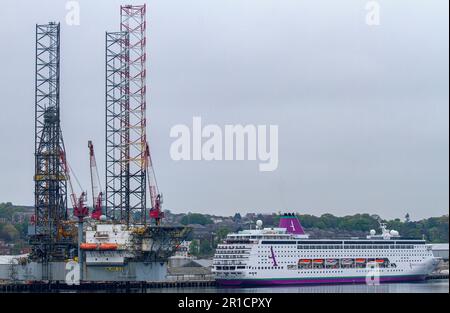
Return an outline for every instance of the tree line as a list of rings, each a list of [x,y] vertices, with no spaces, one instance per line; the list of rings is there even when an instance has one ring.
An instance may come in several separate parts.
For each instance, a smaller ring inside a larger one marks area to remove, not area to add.
[[[330,231],[336,233],[343,231],[357,235],[363,233],[367,234],[370,229],[375,229],[379,232],[379,222],[381,221],[386,223],[389,229],[394,229],[400,232],[403,237],[412,238],[422,238],[432,243],[449,242],[449,216],[433,217],[412,222],[408,213],[403,219],[383,220],[380,216],[367,214],[357,214],[339,217],[329,213],[317,216],[306,214],[299,214],[297,215],[305,229],[311,231],[315,230]],[[9,203],[0,203],[0,239],[8,242],[27,241],[27,220],[20,223],[14,222],[13,217],[15,213],[23,212],[27,209],[17,206]],[[214,250],[218,242],[222,241],[232,229],[226,226],[221,226],[220,223],[214,231],[214,235],[209,238],[188,238],[193,240],[192,254],[197,255],[210,255]],[[251,221],[247,218],[236,212],[233,218],[235,225],[234,230],[241,230],[249,227],[248,222],[254,222],[259,219],[263,221],[265,227],[277,227],[279,223],[280,214],[255,214]],[[193,213],[189,213],[182,216],[180,223],[184,225],[194,224],[207,225],[214,224],[212,216],[207,214]]]

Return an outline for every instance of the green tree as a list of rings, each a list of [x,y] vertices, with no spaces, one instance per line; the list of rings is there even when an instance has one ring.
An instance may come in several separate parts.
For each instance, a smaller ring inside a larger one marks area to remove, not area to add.
[[[23,222],[23,223],[14,224],[14,226],[18,231],[20,235],[21,238],[25,239],[27,237],[28,233],[28,224],[27,222]]]
[[[6,202],[8,203],[0,203],[0,218],[4,218],[8,220],[12,220],[12,216],[15,210],[14,207],[11,202]]]
[[[218,241],[220,241],[224,240],[229,233],[230,233],[230,229],[227,227],[222,227],[218,229],[216,233]]]
[[[213,222],[210,217],[207,216],[199,213],[188,213],[187,215],[183,216],[180,222],[184,225],[193,224],[199,224],[201,225],[212,224]]]
[[[2,227],[0,235],[0,238],[4,239],[6,241],[12,241],[17,240],[20,236],[20,234],[18,230],[11,224],[7,224]]]
[[[213,252],[213,248],[210,241],[205,239],[200,241],[200,255],[204,256],[208,256],[212,254]]]
[[[325,228],[329,228],[334,229],[338,227],[338,222],[339,218],[331,214],[326,213],[328,214],[324,214],[319,218],[321,219],[323,223]]]
[[[406,223],[410,222],[410,214],[408,213],[406,213],[405,218],[405,222],[408,222]]]
[[[189,253],[194,256],[198,256],[200,253],[200,246],[198,240],[192,240],[189,246]]]

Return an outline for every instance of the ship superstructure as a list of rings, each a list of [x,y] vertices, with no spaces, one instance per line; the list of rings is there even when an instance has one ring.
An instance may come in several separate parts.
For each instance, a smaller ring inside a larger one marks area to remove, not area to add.
[[[434,257],[430,248],[425,244],[425,240],[406,239],[401,237],[396,231],[389,231],[385,224],[381,224],[382,233],[377,235],[373,229],[366,238],[330,239],[310,239],[303,229],[297,217],[292,214],[283,214],[280,219],[280,224],[278,228],[262,228],[262,223],[258,220],[256,229],[242,231],[238,233],[228,235],[223,243],[218,245],[214,258],[213,271],[218,284],[228,286],[257,285],[317,284],[328,283],[363,283],[374,284],[384,282],[424,280],[437,266],[438,260]]]

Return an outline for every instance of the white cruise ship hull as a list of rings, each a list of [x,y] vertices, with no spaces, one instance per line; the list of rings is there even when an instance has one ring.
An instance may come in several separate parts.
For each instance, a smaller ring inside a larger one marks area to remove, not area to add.
[[[364,239],[360,238],[340,239],[310,239],[304,233],[299,221],[292,215],[281,216],[280,227],[242,231],[236,234],[229,234],[224,242],[217,247],[213,264],[213,273],[218,284],[224,286],[298,285],[319,284],[343,284],[347,283],[376,285],[382,283],[414,281],[423,281],[437,267],[439,260],[434,257],[430,248],[426,245],[424,240],[403,239],[394,231],[388,232],[384,228],[382,236],[373,234]],[[290,229],[301,231],[294,232]]]
[[[437,264],[436,259],[430,259],[420,264],[408,266],[402,268],[373,270],[375,269],[358,269],[324,270],[264,270],[256,275],[248,275],[247,273],[235,274],[216,274],[216,282],[222,286],[257,286],[280,285],[306,285],[329,284],[370,284],[372,285],[382,283],[423,281],[435,268]]]

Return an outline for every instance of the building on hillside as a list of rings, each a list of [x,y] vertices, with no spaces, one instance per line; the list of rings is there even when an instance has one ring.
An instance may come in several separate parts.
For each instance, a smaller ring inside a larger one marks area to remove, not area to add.
[[[216,224],[223,222],[223,218],[217,217],[212,217],[211,219],[215,225]]]
[[[442,243],[438,244],[430,244],[433,254],[436,257],[442,258],[443,260],[448,261],[449,259],[449,244],[447,243]]]
[[[192,228],[192,234],[194,238],[203,238],[210,237],[211,235],[211,234],[207,227],[204,226],[199,224],[189,224],[188,227]]]
[[[12,222],[15,223],[19,223],[21,224],[30,221],[31,218],[34,214],[34,212],[15,212],[12,217]]]
[[[190,257],[189,252],[189,247],[191,243],[191,241],[184,241],[180,243],[176,249],[175,254],[175,256],[180,257],[188,258]]]

